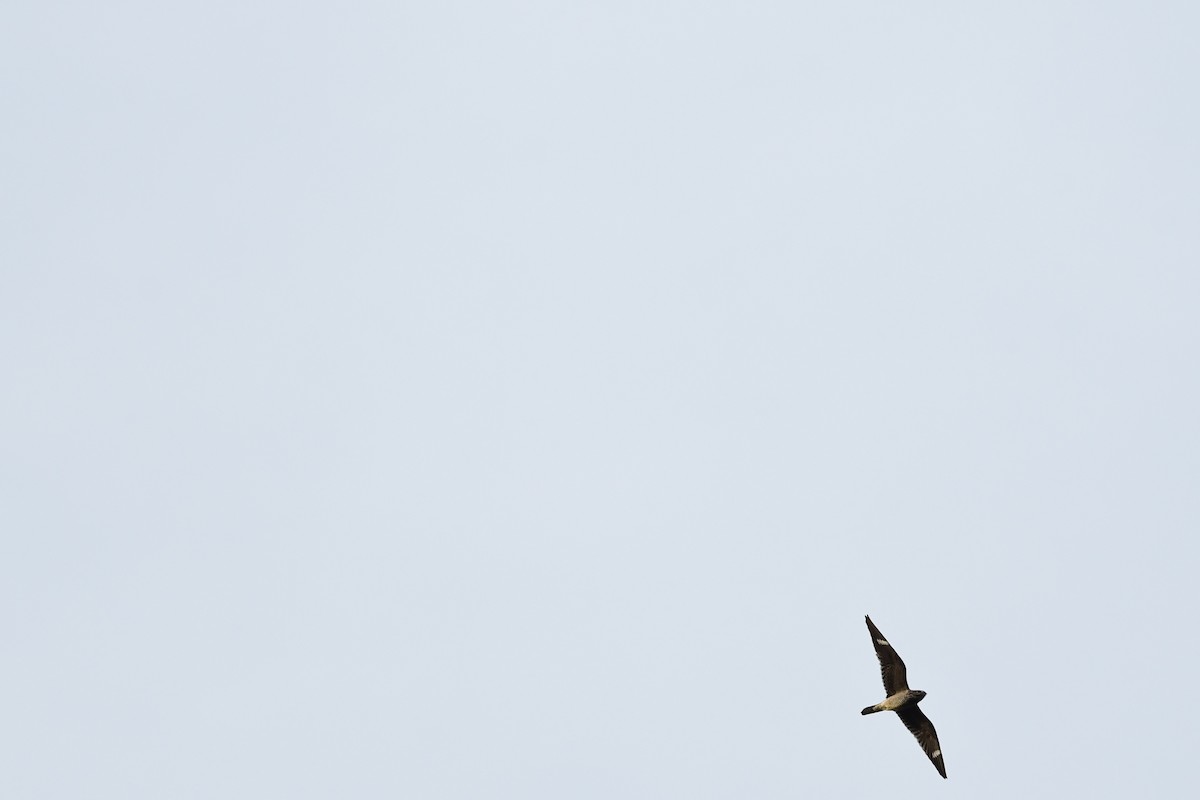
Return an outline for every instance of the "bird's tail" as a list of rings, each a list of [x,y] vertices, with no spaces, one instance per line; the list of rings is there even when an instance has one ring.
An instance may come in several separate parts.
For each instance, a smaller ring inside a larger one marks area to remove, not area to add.
[[[866,715],[878,712],[882,710],[877,706],[871,706],[864,708],[861,712],[862,715]]]

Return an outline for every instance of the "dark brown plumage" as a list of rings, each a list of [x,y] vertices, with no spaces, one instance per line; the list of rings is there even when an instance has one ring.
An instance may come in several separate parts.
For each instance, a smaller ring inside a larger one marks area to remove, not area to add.
[[[918,707],[918,703],[927,695],[924,691],[908,689],[905,663],[867,615],[866,621],[880,665],[883,683],[887,696],[883,702],[863,709],[861,713],[865,715],[882,711],[895,711],[908,730],[912,733],[941,776],[947,778],[939,742],[934,726]]]

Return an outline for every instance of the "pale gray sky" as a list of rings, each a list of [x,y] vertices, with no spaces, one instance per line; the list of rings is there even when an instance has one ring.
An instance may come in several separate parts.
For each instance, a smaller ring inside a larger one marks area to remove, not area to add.
[[[0,10],[0,229],[0,641],[0,796],[16,798],[358,798],[570,800],[925,797],[1181,797],[1192,791],[1199,735],[1194,711],[1200,458],[1198,7],[1194,3],[572,2],[15,2]],[[883,695],[863,615],[869,612],[903,655],[941,737],[950,780],[943,782],[897,719],[858,713]]]

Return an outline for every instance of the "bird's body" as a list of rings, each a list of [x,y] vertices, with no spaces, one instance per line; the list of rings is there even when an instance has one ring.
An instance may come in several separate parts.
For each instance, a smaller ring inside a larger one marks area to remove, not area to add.
[[[882,711],[898,711],[903,708],[918,703],[925,696],[925,692],[918,692],[906,689],[889,696],[879,704],[865,708],[861,713],[865,715]]]
[[[864,708],[860,714],[866,715],[883,711],[894,711],[917,740],[941,776],[947,778],[939,742],[933,725],[917,705],[927,694],[923,691],[910,689],[907,684],[905,663],[867,615],[866,621],[880,665],[885,690],[889,695],[880,703]]]

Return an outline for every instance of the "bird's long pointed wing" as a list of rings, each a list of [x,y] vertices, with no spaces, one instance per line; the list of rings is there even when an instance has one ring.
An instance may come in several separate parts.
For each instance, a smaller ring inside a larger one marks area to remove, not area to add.
[[[883,683],[886,692],[889,697],[899,691],[908,689],[905,664],[898,654],[867,615],[866,624],[871,634],[874,647],[880,663]]]
[[[897,714],[908,729],[914,736],[939,773],[943,778],[947,777],[943,759],[936,731],[933,725],[916,704],[898,710]]]

